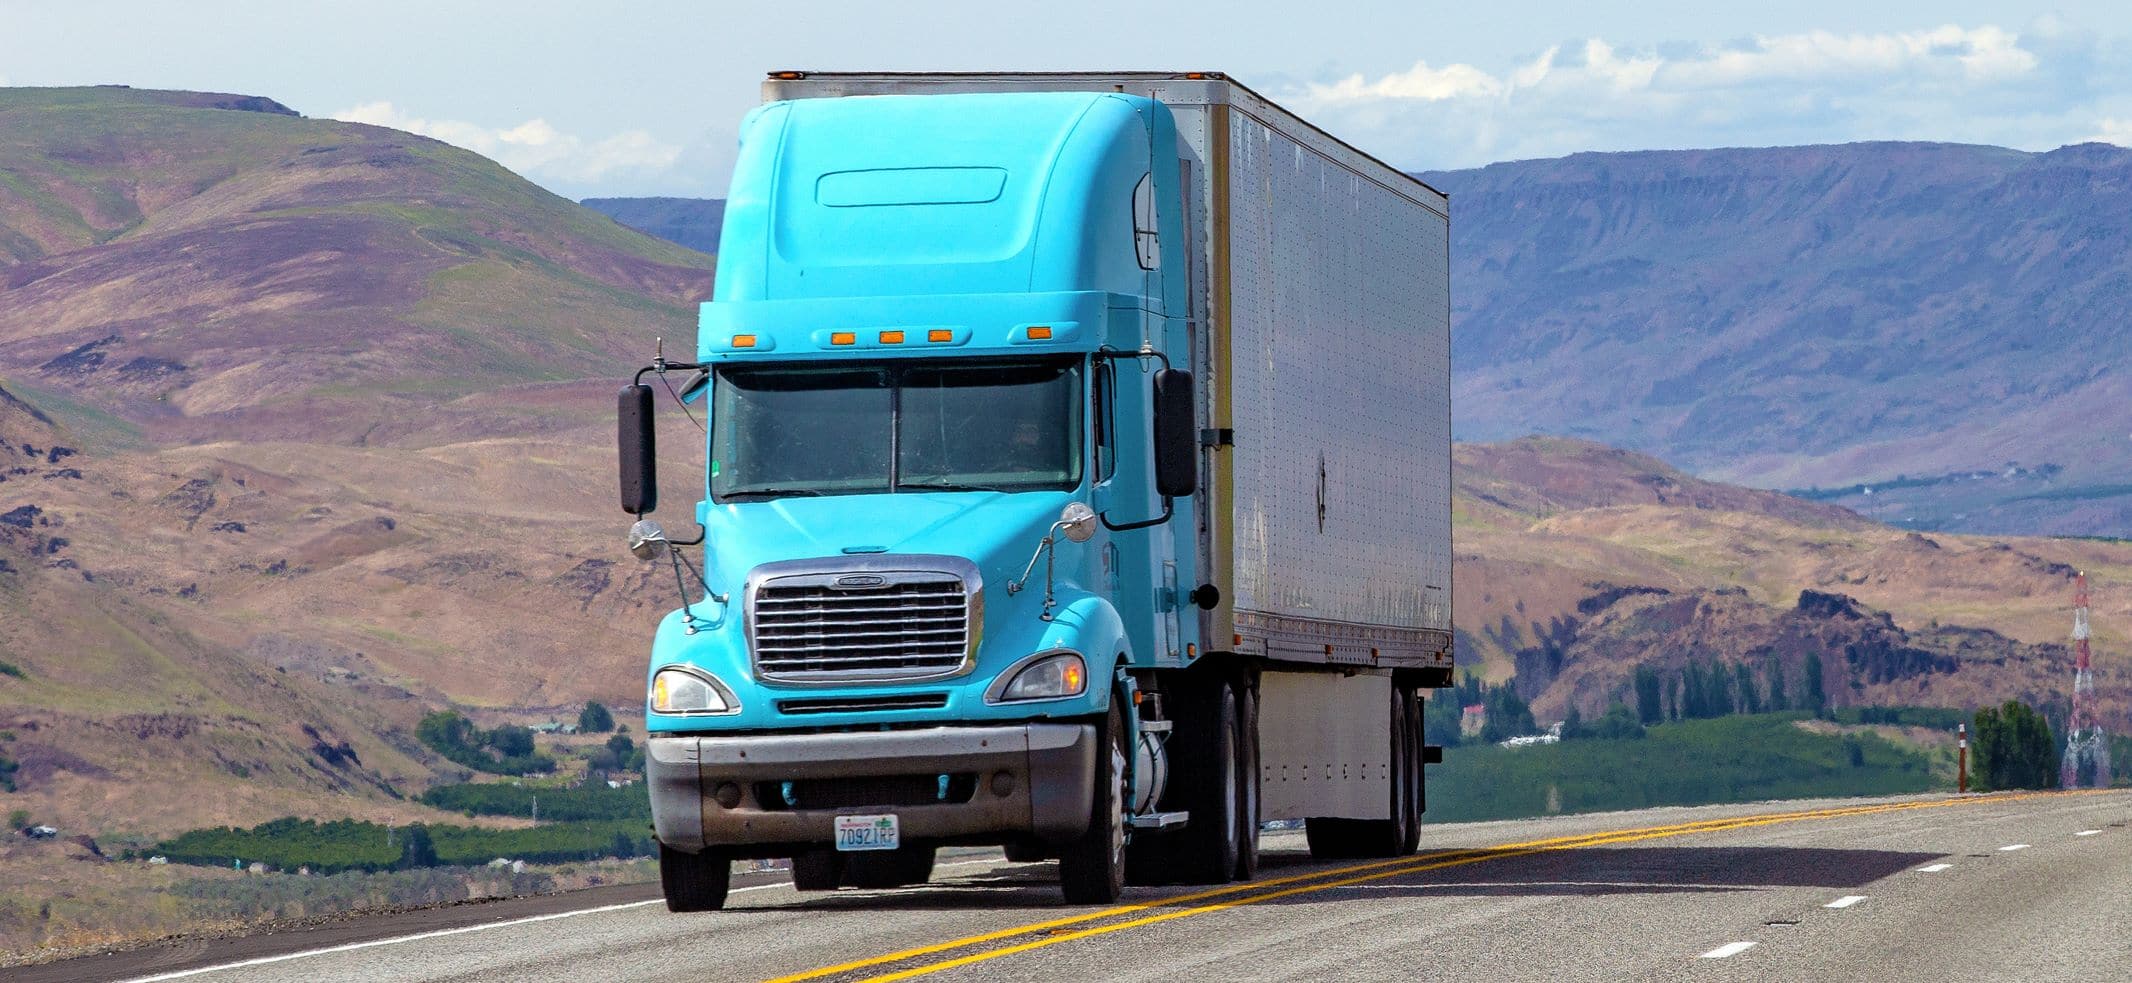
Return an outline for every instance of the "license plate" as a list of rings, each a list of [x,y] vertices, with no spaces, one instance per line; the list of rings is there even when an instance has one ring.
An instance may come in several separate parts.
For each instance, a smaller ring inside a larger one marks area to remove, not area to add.
[[[835,850],[843,851],[893,850],[900,846],[900,832],[898,816],[892,814],[839,816],[835,817]]]

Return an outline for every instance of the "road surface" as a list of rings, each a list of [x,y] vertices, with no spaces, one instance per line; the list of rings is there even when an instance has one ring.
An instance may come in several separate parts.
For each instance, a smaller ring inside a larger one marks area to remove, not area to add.
[[[20,970],[25,983],[78,979],[237,981],[766,980],[1372,980],[2110,980],[2132,975],[2132,791],[1987,797],[1938,796],[1650,810],[1510,822],[1428,826],[1422,854],[1392,862],[1310,862],[1297,834],[1270,834],[1260,879],[1223,888],[1135,888],[1115,907],[1064,907],[1047,864],[1010,864],[994,855],[947,857],[933,885],[889,891],[800,894],[775,881],[737,888],[728,911],[670,915],[643,887],[404,915],[325,933],[149,950]]]

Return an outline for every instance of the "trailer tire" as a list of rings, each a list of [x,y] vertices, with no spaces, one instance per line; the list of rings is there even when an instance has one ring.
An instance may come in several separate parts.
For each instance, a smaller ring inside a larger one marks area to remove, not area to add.
[[[792,857],[793,884],[797,891],[833,891],[840,885],[843,875],[842,857],[833,849],[814,849]]]
[[[1236,750],[1239,755],[1238,849],[1233,875],[1236,881],[1249,881],[1255,878],[1259,864],[1261,803],[1260,798],[1260,752],[1257,687],[1252,676],[1246,675],[1236,680],[1237,712]]]
[[[1418,743],[1413,736],[1420,720],[1411,707],[1411,690],[1395,686],[1388,712],[1391,734],[1390,761],[1388,789],[1390,818],[1378,820],[1316,817],[1306,821],[1306,839],[1313,859],[1336,859],[1394,857],[1410,855],[1418,844],[1418,818],[1414,811],[1420,766]]]
[[[1086,832],[1061,848],[1059,866],[1062,893],[1069,904],[1110,904],[1118,899],[1124,888],[1126,832],[1124,777],[1128,752],[1123,715],[1116,699],[1104,717],[1101,745],[1097,748],[1094,786],[1091,790],[1091,818]]]
[[[720,910],[726,902],[730,886],[731,859],[724,850],[708,849],[693,855],[662,844],[659,848],[659,866],[662,891],[668,910],[672,912],[695,912]]]
[[[851,853],[841,858],[843,870],[841,882],[851,887],[865,889],[882,889],[924,883],[929,880],[935,865],[936,847],[929,845],[903,846],[891,851]]]
[[[1406,826],[1399,856],[1411,856],[1418,850],[1421,837],[1422,816],[1425,808],[1424,789],[1425,774],[1423,720],[1418,689],[1411,687],[1396,687],[1406,717],[1408,776],[1402,786],[1407,796]]]

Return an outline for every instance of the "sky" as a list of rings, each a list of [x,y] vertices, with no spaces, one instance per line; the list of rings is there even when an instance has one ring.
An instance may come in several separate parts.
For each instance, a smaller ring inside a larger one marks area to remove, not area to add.
[[[485,154],[564,196],[723,196],[737,126],[770,69],[1009,70],[1116,69],[1224,71],[1367,151],[1410,170],[1457,168],[1579,152],[1903,140],[1981,143],[2038,151],[2095,139],[2132,146],[2132,3],[2079,1],[2029,6],[1956,0],[1798,0],[1759,4],[1654,1],[1616,6],[1572,0],[1273,2],[1082,1],[1069,5],[957,0],[808,0],[784,3],[389,0],[303,2],[239,0],[0,0],[0,85],[120,84],[266,95],[308,115],[380,124],[426,134]]]

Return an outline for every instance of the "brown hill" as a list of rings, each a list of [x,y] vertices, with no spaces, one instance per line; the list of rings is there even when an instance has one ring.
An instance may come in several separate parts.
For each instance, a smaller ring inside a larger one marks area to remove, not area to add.
[[[709,257],[634,232],[534,186],[473,153],[395,130],[296,117],[268,99],[119,89],[16,89],[0,91],[0,295],[0,370],[29,385],[96,403],[157,442],[250,439],[436,443],[473,433],[523,432],[524,415],[482,427],[477,405],[436,417],[438,397],[492,393],[500,387],[603,375],[648,356],[657,335],[686,335],[691,303],[709,293]]]
[[[647,627],[673,592],[621,550],[612,494],[611,399],[619,377],[647,357],[657,336],[689,337],[693,302],[709,292],[709,258],[633,233],[457,148],[392,130],[302,119],[257,97],[102,89],[0,90],[0,397],[0,657],[20,674],[0,674],[0,730],[17,738],[0,751],[21,764],[8,804],[67,829],[129,838],[285,815],[420,818],[402,798],[459,771],[412,739],[421,713],[452,703],[492,719],[538,720],[598,698],[625,709],[639,702]],[[686,500],[692,429],[673,417],[670,501]]]
[[[1456,616],[1461,660],[1497,680],[1515,677],[1542,717],[1560,717],[1572,703],[1589,714],[1620,695],[1638,663],[1677,672],[1690,662],[1745,663],[1758,672],[1776,658],[1793,688],[1801,684],[1805,654],[1819,652],[1827,662],[1829,696],[1835,706],[1908,703],[1966,708],[2010,698],[2062,704],[2071,679],[2071,658],[2061,643],[2069,632],[2073,575],[2085,569],[2094,589],[2098,684],[2113,720],[2132,723],[2132,674],[2120,673],[2110,655],[2132,642],[2132,545],[2090,540],[1919,535],[1872,523],[1841,509],[1770,493],[1694,481],[1651,459],[1581,441],[1533,437],[1503,445],[1459,445],[1455,451]],[[1857,617],[1817,617],[1808,597],[1834,597]]]

